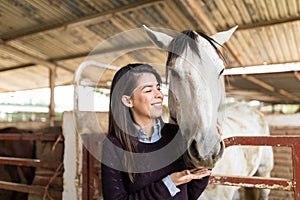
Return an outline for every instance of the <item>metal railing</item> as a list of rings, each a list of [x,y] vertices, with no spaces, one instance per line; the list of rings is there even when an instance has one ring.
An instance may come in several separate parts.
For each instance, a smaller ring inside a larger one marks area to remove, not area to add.
[[[285,147],[291,147],[292,151],[293,175],[293,179],[275,178],[251,177],[229,176],[223,176],[215,175],[210,178],[210,183],[216,184],[220,184],[224,185],[233,186],[247,187],[261,189],[269,189],[289,191],[294,191],[294,200],[300,200],[300,187],[299,183],[300,179],[300,136],[237,136],[224,139],[225,145],[227,147],[236,145],[255,146],[262,146]]]

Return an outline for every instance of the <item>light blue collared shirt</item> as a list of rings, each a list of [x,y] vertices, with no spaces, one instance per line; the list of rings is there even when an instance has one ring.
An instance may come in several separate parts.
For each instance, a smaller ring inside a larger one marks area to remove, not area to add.
[[[157,119],[156,123],[155,123],[153,132],[151,138],[149,138],[147,134],[145,134],[143,130],[139,125],[135,124],[136,128],[137,126],[138,132],[138,140],[143,143],[153,143],[157,141],[161,138],[161,123],[159,119]]]
[[[143,143],[152,143],[156,142],[161,139],[161,123],[159,119],[157,119],[157,121],[154,127],[153,133],[150,139],[147,135],[147,134],[144,133],[143,129],[139,126],[135,124],[138,130],[138,140]],[[168,189],[172,197],[176,195],[180,190],[181,189],[177,188],[173,181],[171,179],[169,175],[162,179],[162,180]]]

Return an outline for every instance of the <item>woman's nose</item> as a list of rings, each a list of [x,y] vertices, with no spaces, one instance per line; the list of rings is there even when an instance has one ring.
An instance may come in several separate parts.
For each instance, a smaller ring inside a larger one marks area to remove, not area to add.
[[[155,97],[158,98],[163,98],[163,94],[160,90],[156,89],[155,92],[156,90]]]

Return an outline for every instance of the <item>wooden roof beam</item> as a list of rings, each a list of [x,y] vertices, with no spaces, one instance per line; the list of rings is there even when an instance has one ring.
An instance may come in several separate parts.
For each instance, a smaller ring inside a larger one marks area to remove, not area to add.
[[[49,60],[41,60],[41,62],[38,63],[30,60],[31,63],[24,64],[10,67],[2,69],[0,69],[0,72],[13,70],[27,67],[31,67],[37,64],[43,64],[41,63],[42,61],[45,62],[51,63],[54,65],[72,73],[74,73],[74,71],[60,65],[56,64],[57,63],[61,61],[68,60],[85,57],[88,55],[91,56],[95,55],[102,54],[110,53],[118,51],[124,51],[134,49],[138,49],[151,46],[153,44],[149,41],[145,42],[143,42],[126,46],[121,46],[123,47],[105,49],[95,50],[91,52],[87,52],[76,54],[71,55],[67,56],[59,57]],[[19,51],[20,55],[18,53],[17,55],[21,57],[23,54],[21,55],[22,52],[21,51],[17,49]],[[1,48],[1,44],[0,42],[0,46]],[[9,52],[13,53],[12,51]]]
[[[249,76],[245,74],[243,74],[242,77],[251,82],[269,91],[274,92],[275,92],[276,89],[272,86],[271,86],[268,84],[252,76]]]
[[[298,15],[297,17],[293,17],[285,19],[281,19],[275,20],[266,21],[258,23],[249,24],[243,25],[239,25],[239,28],[237,29],[242,30],[256,29],[258,28],[267,27],[277,25],[289,23],[300,21],[300,17]]]
[[[27,67],[31,67],[35,65],[36,64],[31,63],[27,63],[25,64],[20,65],[9,67],[0,67],[0,72],[11,71],[9,70],[23,69]]]
[[[73,21],[67,22],[63,24],[58,25],[54,25],[50,27],[45,27],[38,30],[28,31],[26,33],[13,36],[9,38],[6,38],[5,41],[9,41],[13,40],[32,35],[42,32],[50,31],[53,30],[61,28],[64,29],[71,27],[96,23],[98,23],[112,17],[117,13],[119,14],[123,12],[128,12],[128,11],[137,9],[164,2],[164,0],[143,0],[145,1],[140,1],[133,3],[128,4],[128,5],[113,9],[110,9],[106,11],[89,16],[81,18],[78,19]]]
[[[289,98],[296,101],[297,102],[299,102],[300,100],[298,97],[290,93],[283,89],[278,89],[278,91],[280,94]]]
[[[300,81],[300,73],[298,71],[294,71],[294,74],[298,81]]]
[[[67,71],[72,72],[70,69],[47,60],[41,59],[32,55],[22,51],[10,45],[5,43],[4,41],[0,39],[0,48],[5,51],[14,55],[20,57],[29,61],[30,62],[29,64],[25,64],[18,66],[2,69],[0,71],[5,71],[12,70],[25,67],[29,67],[33,65],[33,63],[37,65],[41,65],[53,70],[54,69],[57,67],[59,67]]]
[[[243,74],[242,77],[251,82],[265,89],[266,90],[276,93],[280,93],[279,94],[284,96],[297,102],[299,102],[300,100],[298,97],[290,93],[283,89],[278,89],[258,79],[252,76],[249,76],[245,74]]]
[[[0,42],[0,48],[5,51],[22,58],[25,59],[27,59],[29,62],[37,64],[42,65],[50,69],[55,69],[56,67],[56,65],[50,62],[48,62],[44,60],[31,55],[20,50],[14,47],[4,43],[5,42]]]

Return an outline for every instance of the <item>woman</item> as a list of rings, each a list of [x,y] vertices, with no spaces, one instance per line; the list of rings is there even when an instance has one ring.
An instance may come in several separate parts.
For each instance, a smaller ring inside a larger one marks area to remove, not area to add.
[[[207,169],[189,169],[184,163],[180,149],[183,140],[178,126],[165,123],[161,120],[162,110],[163,95],[160,90],[161,80],[160,76],[150,65],[144,64],[129,64],[118,71],[113,78],[110,96],[109,127],[109,132],[106,140],[103,145],[102,156],[102,187],[104,200],[135,199],[145,199],[166,200],[170,199],[187,200],[197,199],[206,187],[211,171]]]

